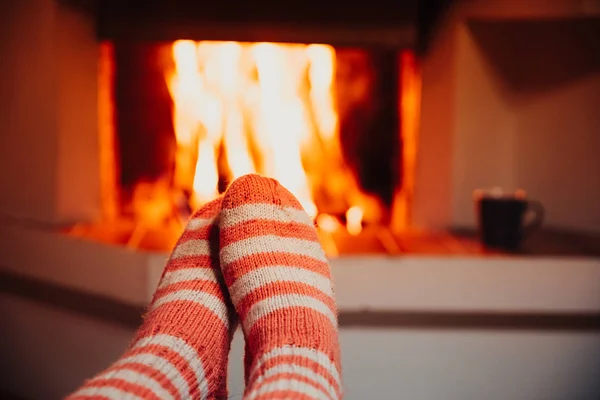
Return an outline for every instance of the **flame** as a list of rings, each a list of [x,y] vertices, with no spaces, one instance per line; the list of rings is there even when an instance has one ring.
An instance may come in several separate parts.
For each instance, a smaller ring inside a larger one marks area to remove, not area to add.
[[[364,193],[345,159],[340,138],[340,121],[351,128],[344,140],[353,140],[353,111],[363,107],[366,113],[372,112],[370,86],[377,71],[369,68],[369,51],[350,49],[338,51],[329,45],[222,42],[181,40],[161,46],[167,56],[159,61],[165,66],[165,78],[171,100],[176,149],[168,148],[169,168],[163,168],[158,177],[138,179],[134,186],[120,186],[118,157],[115,152],[118,143],[114,118],[114,58],[112,44],[106,42],[101,46],[99,72],[99,112],[102,171],[102,202],[104,219],[116,225],[105,233],[101,226],[97,237],[115,236],[112,240],[122,243],[125,231],[133,230],[127,245],[156,249],[170,248],[165,241],[177,237],[193,209],[218,196],[223,184],[248,173],[258,173],[275,178],[292,191],[315,221],[326,253],[330,256],[339,255],[338,242],[352,235],[368,234],[388,226],[394,231],[409,228],[414,188],[414,171],[416,163],[420,93],[419,67],[415,55],[408,51],[400,52],[399,109],[401,128],[403,186],[397,187],[391,211],[377,196]],[[379,225],[376,230],[370,229],[372,224]]]
[[[346,228],[349,234],[355,236],[359,235],[362,230],[362,226],[363,212],[361,208],[357,206],[353,206],[347,210],[346,215],[346,222],[347,220]]]
[[[328,233],[332,233],[338,230],[340,225],[336,218],[326,213],[322,213],[316,218],[317,226],[323,231]]]
[[[400,169],[403,173],[402,180],[402,188],[397,188],[394,203],[391,229],[395,231],[403,231],[411,226],[411,210],[413,206],[415,186],[415,172],[416,166],[421,96],[421,82],[418,62],[413,52],[403,51],[400,55],[401,74],[399,85],[400,103],[399,112],[401,124],[400,134],[403,145],[402,164]]]
[[[111,43],[103,42],[99,47],[100,54],[98,68],[98,120],[100,171],[100,193],[102,200],[102,218],[106,221],[115,222],[119,214],[118,205],[119,205],[117,177],[117,169],[116,156],[114,152],[116,139],[115,138],[115,131],[113,123],[114,119],[114,94],[112,90],[112,85],[115,73],[115,65],[113,56],[114,48]]]
[[[199,42],[181,40],[174,43],[172,49],[174,68],[168,79],[168,85],[174,104],[174,127],[177,143],[174,185],[182,191],[192,193],[194,202],[198,205],[210,200],[218,194],[219,178],[230,180],[249,173],[258,173],[277,179],[297,197],[307,212],[314,218],[317,214],[316,197],[335,198],[350,206],[357,205],[373,209],[373,200],[361,192],[353,174],[345,167],[339,140],[338,117],[334,98],[336,58],[334,47],[326,45],[220,42],[205,41]],[[220,154],[224,155],[224,166],[220,159]]]
[[[218,159],[219,148],[224,145],[227,178],[231,180],[246,174],[256,172],[276,178],[297,196],[308,213],[314,216],[317,211],[302,160],[302,143],[309,137],[311,130],[306,101],[302,101],[303,79],[309,64],[309,55],[315,52],[314,46],[292,45],[279,45],[268,43],[244,44],[233,42],[208,42],[176,41],[173,46],[174,71],[169,80],[169,89],[174,102],[174,127],[178,146],[176,155],[175,182],[180,189],[192,191],[199,204],[208,201],[217,196],[220,173]],[[331,97],[332,71],[324,71],[330,75],[329,84],[319,81],[312,89],[314,96],[323,101]],[[334,52],[329,46],[318,46],[316,52],[320,52],[322,58]],[[316,86],[326,93],[318,93]]]

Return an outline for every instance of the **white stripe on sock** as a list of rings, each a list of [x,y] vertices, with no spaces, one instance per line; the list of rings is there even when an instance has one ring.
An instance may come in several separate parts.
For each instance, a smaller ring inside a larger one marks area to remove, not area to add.
[[[165,389],[162,386],[157,380],[148,376],[124,367],[123,368],[109,371],[98,376],[90,381],[92,385],[94,381],[108,379],[106,380],[117,379],[146,388],[155,394],[159,399],[173,399],[174,397]]]
[[[251,391],[246,398],[250,400],[262,395],[278,391],[291,391],[300,393],[310,398],[317,399],[326,399],[327,397],[325,393],[311,385],[295,379],[283,379],[267,383],[262,385],[256,389]]]
[[[216,216],[214,217],[207,218],[195,217],[190,219],[187,224],[185,229],[186,231],[190,231],[199,230],[199,229],[210,225],[214,223],[216,218]]]
[[[251,271],[238,278],[230,288],[231,298],[234,304],[237,304],[248,294],[264,285],[277,282],[296,282],[310,285],[328,296],[333,297],[333,291],[330,279],[318,273],[303,268],[290,266],[264,266]]]
[[[234,208],[221,210],[221,214],[222,218],[220,224],[222,229],[241,223],[257,219],[269,220],[283,222],[294,222],[312,227],[314,227],[313,221],[305,211],[290,207],[283,207],[271,204],[256,203],[258,204],[245,204]]]
[[[295,347],[287,345],[286,345],[273,349],[261,356],[252,367],[252,371],[248,381],[251,382],[256,378],[255,376],[265,362],[273,358],[284,356],[304,357],[322,366],[324,370],[328,371],[338,386],[338,388],[341,388],[341,379],[338,371],[335,365],[326,354],[318,350],[302,347]]]
[[[328,318],[332,324],[334,328],[337,328],[337,317],[327,305],[311,296],[291,294],[272,296],[253,304],[247,314],[244,318],[243,323],[245,332],[249,333],[256,322],[261,318],[277,310],[293,307],[309,308],[322,314]]]
[[[100,398],[98,397],[107,398],[113,400],[144,400],[143,398],[122,390],[109,386],[105,386],[101,387],[85,387],[76,392],[69,397],[85,397]]]
[[[200,356],[195,349],[188,344],[182,339],[172,335],[164,334],[156,334],[158,335],[149,336],[142,338],[136,342],[131,350],[150,345],[156,345],[165,346],[187,361],[191,370],[195,371],[195,376],[199,386],[200,392],[200,398],[205,399],[208,394],[208,383],[205,374],[203,365]]]
[[[288,237],[283,237],[275,235],[264,235],[262,236],[255,236],[234,242],[222,248],[220,254],[223,265],[229,264],[245,256],[269,252],[277,252],[288,253],[310,257],[319,261],[326,263],[327,261],[320,244],[316,241],[306,240]]]
[[[201,305],[213,312],[218,317],[222,320],[226,327],[228,327],[228,312],[227,307],[223,300],[211,294],[199,290],[183,289],[171,293],[165,294],[157,299],[150,307],[149,312],[151,312],[163,305],[175,301],[190,301]]]
[[[277,364],[263,372],[261,374],[252,385],[257,387],[264,380],[275,375],[287,373],[301,376],[321,385],[327,392],[331,399],[337,399],[338,397],[335,389],[326,378],[319,374],[308,368],[293,364],[294,363],[289,363],[285,364]]]
[[[210,267],[191,267],[187,268],[177,269],[166,273],[159,284],[158,289],[162,289],[172,284],[197,280],[201,280],[218,283],[218,281],[214,270]]]
[[[210,256],[211,254],[210,244],[208,240],[202,239],[192,239],[177,245],[172,254],[171,259],[175,259],[180,258],[191,256]]]
[[[136,363],[146,365],[167,376],[180,393],[180,397],[183,398],[189,397],[190,390],[187,382],[176,367],[168,360],[156,354],[148,352],[149,353],[141,353],[123,358],[113,365],[116,366],[131,363]]]

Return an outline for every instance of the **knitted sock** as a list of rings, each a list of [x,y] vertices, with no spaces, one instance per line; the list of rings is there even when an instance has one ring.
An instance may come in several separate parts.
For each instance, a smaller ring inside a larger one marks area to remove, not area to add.
[[[256,175],[246,175],[233,182],[224,196],[220,222],[220,248],[221,268],[234,305],[240,317],[246,342],[245,368],[246,380],[245,399],[341,399],[340,359],[337,329],[337,318],[328,262],[319,243],[313,223],[294,196],[276,181]]]
[[[227,360],[232,334],[236,324],[232,318],[233,308],[228,306],[229,300],[218,264],[218,228],[214,222],[220,211],[221,198],[206,205],[195,213],[189,221],[166,266],[143,323],[135,335],[130,349],[109,368],[87,382],[68,399],[100,398],[107,399],[184,399],[189,398],[212,399],[227,399],[226,378]]]

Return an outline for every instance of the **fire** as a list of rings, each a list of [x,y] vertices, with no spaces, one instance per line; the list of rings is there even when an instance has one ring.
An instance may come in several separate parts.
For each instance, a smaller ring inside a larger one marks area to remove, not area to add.
[[[346,217],[347,223],[346,228],[349,234],[355,236],[359,234],[362,230],[362,221],[363,213],[361,208],[357,206],[352,206],[346,213]]]
[[[338,117],[335,101],[335,85],[336,55],[333,47],[324,45],[190,41],[177,41],[172,45],[173,69],[166,77],[173,104],[173,121],[177,144],[174,183],[176,189],[191,195],[191,202],[195,207],[218,196],[220,178],[229,181],[248,173],[259,173],[277,179],[295,195],[309,214],[316,218],[320,199],[333,199],[333,204],[346,204],[346,209],[337,211],[342,214],[348,209],[352,217],[350,230],[359,233],[364,209],[373,208],[374,200],[361,192],[353,175],[344,165],[339,138]]]
[[[192,210],[213,199],[235,178],[250,173],[258,173],[275,178],[292,191],[315,221],[321,242],[328,256],[349,252],[383,248],[392,255],[400,251],[394,235],[409,229],[414,188],[420,95],[420,79],[417,60],[409,50],[399,52],[398,120],[401,149],[400,165],[389,167],[402,173],[401,184],[394,183],[395,199],[383,198],[376,188],[367,185],[372,173],[365,177],[356,148],[363,138],[376,132],[369,128],[370,120],[387,116],[378,109],[379,84],[385,83],[381,61],[364,49],[335,49],[329,45],[190,41],[182,40],[160,46],[158,71],[163,71],[168,92],[158,100],[161,110],[170,104],[175,143],[175,148],[171,147],[171,135],[160,162],[160,172],[142,173],[132,181],[122,181],[121,171],[127,171],[128,163],[137,163],[129,154],[119,152],[119,142],[128,134],[116,122],[115,88],[128,89],[116,85],[115,72],[119,70],[119,59],[112,43],[102,43],[99,67],[99,111],[101,155],[103,222],[87,226],[78,223],[72,233],[136,248],[166,250],[173,246]],[[359,172],[372,194],[367,194],[361,189],[356,176]]]

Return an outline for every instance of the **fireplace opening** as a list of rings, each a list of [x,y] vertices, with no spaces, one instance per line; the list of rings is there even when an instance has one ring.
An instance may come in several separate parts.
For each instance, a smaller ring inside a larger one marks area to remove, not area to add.
[[[75,229],[89,237],[148,250],[167,250],[173,246],[192,211],[222,193],[233,179],[248,173],[258,173],[276,178],[298,198],[307,212],[313,217],[326,253],[330,256],[349,253],[393,253],[399,250],[393,232],[409,226],[418,112],[419,78],[412,50],[341,47],[319,44],[179,40],[174,42],[106,41],[101,44],[99,69],[100,137],[102,152],[103,222]]]

